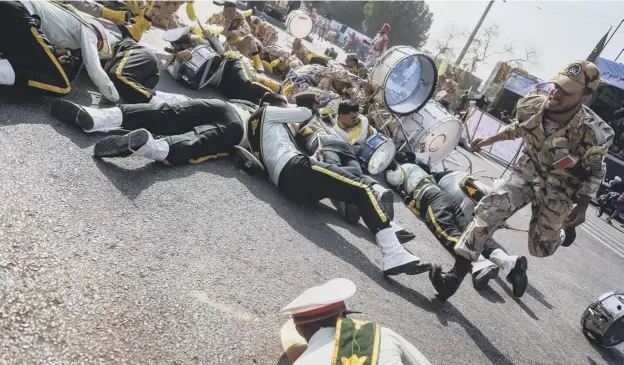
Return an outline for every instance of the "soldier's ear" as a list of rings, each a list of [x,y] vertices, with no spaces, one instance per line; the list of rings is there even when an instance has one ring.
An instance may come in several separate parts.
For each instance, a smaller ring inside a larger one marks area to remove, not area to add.
[[[591,94],[584,94],[581,96],[580,103],[584,104],[591,98]]]

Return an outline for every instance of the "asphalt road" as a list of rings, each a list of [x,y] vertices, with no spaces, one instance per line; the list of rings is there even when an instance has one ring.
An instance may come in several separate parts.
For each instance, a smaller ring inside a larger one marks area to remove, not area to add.
[[[340,276],[354,280],[359,292],[347,302],[350,308],[362,311],[361,318],[377,321],[409,339],[433,364],[624,364],[623,348],[603,350],[587,342],[580,330],[580,317],[586,307],[603,292],[624,289],[624,233],[588,213],[589,221],[580,229],[576,243],[548,259],[529,258],[530,285],[523,299],[514,299],[504,279],[495,280],[487,290],[476,292],[468,278],[457,294],[446,303],[439,303],[426,275],[384,279],[379,268],[381,256],[372,236],[362,224],[355,228],[344,223],[328,203],[312,207],[300,207],[284,199],[265,178],[249,176],[235,168],[231,160],[225,159],[193,166],[167,167],[139,158],[99,161],[92,158],[92,147],[101,136],[86,134],[49,117],[49,100],[5,89],[0,93],[0,264],[0,364],[285,364],[278,333],[286,318],[276,313],[303,290]],[[423,225],[396,199],[396,222],[414,231],[417,237],[405,246],[424,259],[451,265],[453,260]],[[100,103],[100,97],[85,74],[80,75],[69,98],[87,105]],[[495,238],[515,254],[528,256],[526,233],[506,230],[497,232]],[[485,181],[501,175],[503,169],[473,155],[474,168]],[[208,91],[189,92],[164,74],[157,89],[197,96],[211,95]],[[508,221],[513,227],[526,228],[530,212],[525,209]],[[151,29],[144,40],[162,51],[161,30]],[[207,15],[214,5],[200,2],[198,13]]]

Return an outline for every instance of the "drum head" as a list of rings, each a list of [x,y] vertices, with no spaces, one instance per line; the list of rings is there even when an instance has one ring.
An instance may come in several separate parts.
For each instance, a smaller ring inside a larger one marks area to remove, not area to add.
[[[313,25],[311,18],[305,13],[301,11],[294,11],[289,14],[286,23],[287,28],[289,33],[298,38],[305,38],[311,33]]]
[[[377,148],[371,157],[368,164],[367,168],[368,172],[372,175],[377,175],[383,172],[390,164],[393,160],[396,152],[396,146],[392,141],[388,139]]]
[[[450,154],[458,144],[462,131],[461,123],[455,120],[448,120],[447,122],[443,123],[429,133],[425,139],[424,144],[424,152],[428,154],[431,158],[431,163],[436,164],[440,162],[450,155]]]
[[[399,115],[407,115],[418,111],[431,97],[435,89],[437,80],[437,69],[433,60],[429,57],[417,51],[411,47],[400,47],[396,52],[402,52],[401,57],[395,57],[396,62],[391,68],[386,76],[383,91],[383,99],[388,109],[392,112]],[[386,52],[394,51],[392,48]],[[408,52],[404,51],[407,48]]]

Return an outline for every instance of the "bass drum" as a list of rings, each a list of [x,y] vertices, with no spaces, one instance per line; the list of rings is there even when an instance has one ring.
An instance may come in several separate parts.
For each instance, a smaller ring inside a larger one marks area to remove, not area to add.
[[[305,38],[311,33],[313,25],[312,18],[303,11],[299,10],[295,10],[288,14],[287,18],[285,23],[287,31],[292,35],[298,38]]]
[[[430,100],[422,109],[415,113],[401,118],[402,125],[410,145],[419,152],[428,154],[431,158],[431,163],[435,164],[439,163],[451,154],[454,149],[458,144],[462,133],[462,124],[442,107],[439,103]],[[399,131],[397,131],[394,138],[401,147],[406,143],[405,135]]]
[[[385,106],[393,113],[401,116],[412,114],[421,108],[431,97],[436,87],[437,79],[437,70],[434,60],[412,47],[406,46],[395,46],[383,53],[372,68],[371,79],[373,86],[377,91],[374,97],[376,101]]]

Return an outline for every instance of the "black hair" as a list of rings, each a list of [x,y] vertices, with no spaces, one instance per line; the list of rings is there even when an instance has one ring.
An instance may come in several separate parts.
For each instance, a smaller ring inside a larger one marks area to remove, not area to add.
[[[260,101],[260,103],[261,107],[264,103],[267,103],[272,106],[276,106],[278,104],[283,103],[287,103],[287,102],[286,98],[282,95],[276,93],[270,92],[266,92],[262,97]]]
[[[300,98],[296,99],[296,105],[299,107],[303,107],[313,110],[314,104],[318,103],[318,101],[314,98]]]
[[[583,89],[582,94],[585,95],[591,95],[594,91],[594,90],[586,86]]]
[[[316,332],[322,328],[331,327],[335,327],[338,317],[338,315],[325,319],[309,323],[297,325],[299,334],[303,337],[308,341]],[[343,316],[346,317],[346,315]]]
[[[224,1],[223,6],[225,8],[236,8],[236,2],[234,1]]]
[[[345,100],[340,102],[338,109],[338,113],[339,115],[352,113],[353,112],[359,112],[359,105],[356,103],[350,100]]]

